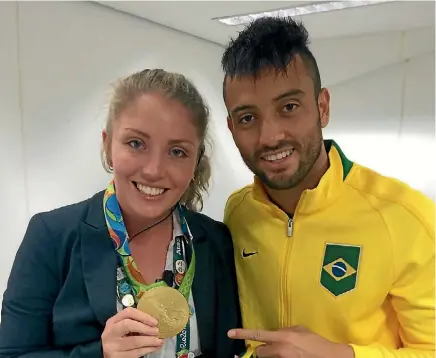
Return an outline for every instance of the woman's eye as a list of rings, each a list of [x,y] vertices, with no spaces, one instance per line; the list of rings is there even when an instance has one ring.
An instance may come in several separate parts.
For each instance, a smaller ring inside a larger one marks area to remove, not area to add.
[[[241,118],[240,118],[239,122],[243,124],[245,124],[249,123],[254,119],[253,115],[246,115]]]
[[[177,157],[181,157],[186,156],[186,154],[182,149],[174,148],[176,149],[172,149],[171,152],[172,155]]]
[[[133,148],[138,149],[142,147],[142,145],[141,141],[137,140],[132,140],[127,143]]]

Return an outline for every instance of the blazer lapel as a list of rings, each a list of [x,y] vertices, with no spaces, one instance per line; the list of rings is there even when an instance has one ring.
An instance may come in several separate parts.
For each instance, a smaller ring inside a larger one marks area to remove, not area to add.
[[[103,212],[103,196],[104,192],[100,192],[92,198],[89,212],[86,221],[81,224],[81,242],[82,266],[86,288],[90,304],[99,322],[104,326],[109,318],[116,314],[116,255],[107,229]]]
[[[193,282],[192,290],[196,313],[200,343],[203,354],[214,349],[215,341],[215,333],[214,329],[215,325],[215,298],[216,292],[214,279],[215,275],[213,262],[213,258],[210,253],[211,249],[210,244],[206,239],[204,231],[197,221],[193,213],[187,212],[186,217],[192,234],[194,239],[193,242],[196,258],[195,276]]]

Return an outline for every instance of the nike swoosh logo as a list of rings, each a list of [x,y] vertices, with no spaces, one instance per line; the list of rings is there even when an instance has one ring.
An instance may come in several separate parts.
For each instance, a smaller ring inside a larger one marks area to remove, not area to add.
[[[245,250],[245,248],[242,253],[242,255],[244,258],[247,257],[257,254],[259,253],[257,252],[251,252],[247,253]]]

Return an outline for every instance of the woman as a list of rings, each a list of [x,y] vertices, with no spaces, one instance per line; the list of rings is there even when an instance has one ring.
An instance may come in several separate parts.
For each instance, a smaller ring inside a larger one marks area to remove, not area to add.
[[[209,117],[207,107],[195,87],[181,75],[158,70],[144,70],[121,80],[115,88],[103,137],[103,163],[114,176],[106,189],[85,201],[34,216],[31,220],[23,241],[18,251],[4,296],[0,332],[0,357],[127,357],[195,357],[232,358],[245,348],[227,337],[227,330],[241,325],[230,235],[224,225],[196,212],[202,205],[202,192],[207,189],[210,173],[209,160],[204,151]]]

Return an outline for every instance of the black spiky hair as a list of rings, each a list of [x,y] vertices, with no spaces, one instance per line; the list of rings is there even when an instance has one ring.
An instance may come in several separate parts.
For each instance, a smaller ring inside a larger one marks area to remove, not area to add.
[[[264,17],[253,21],[242,31],[239,34],[236,39],[232,39],[223,54],[221,64],[226,77],[233,78],[237,76],[251,75],[256,78],[263,69],[273,69],[286,72],[288,64],[294,59],[296,55],[300,56],[314,83],[315,95],[317,97],[321,88],[321,81],[319,71],[316,60],[308,47],[309,43],[309,38],[307,30],[301,22],[296,21],[289,17],[282,18],[276,17]]]

